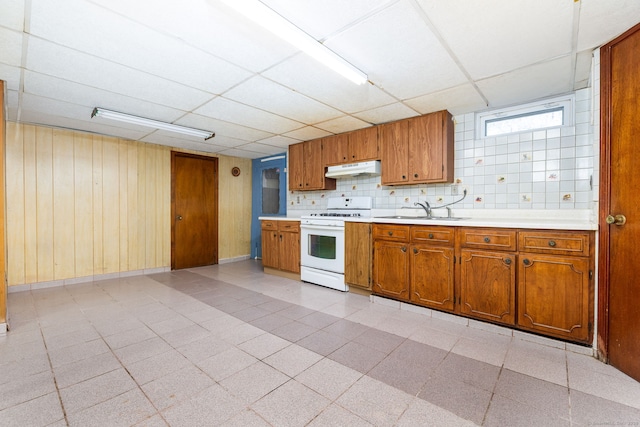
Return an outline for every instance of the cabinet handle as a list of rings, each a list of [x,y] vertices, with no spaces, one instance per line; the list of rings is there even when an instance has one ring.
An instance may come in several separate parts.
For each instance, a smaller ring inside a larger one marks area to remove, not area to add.
[[[393,232],[392,231],[388,231],[388,235],[391,236],[393,236]]]
[[[428,236],[429,239],[433,239],[434,237],[434,236],[431,232]]]
[[[490,242],[490,238],[488,237],[484,237],[484,241],[485,243],[489,243]]]
[[[414,248],[413,251],[414,254],[418,254],[418,249],[416,248]]]
[[[525,258],[523,261],[524,266],[525,265],[529,265],[531,264],[530,260]]]
[[[402,178],[403,180],[406,179],[406,175],[402,175]]]
[[[504,261],[506,265],[510,266],[512,262],[513,261],[509,258],[506,258]]]
[[[548,243],[548,244],[550,247],[554,247],[556,246],[556,242],[552,240],[551,239]]]
[[[416,173],[414,174],[414,178],[418,178],[419,175]]]
[[[407,250],[406,246],[403,246],[401,249],[402,252],[406,252]]]

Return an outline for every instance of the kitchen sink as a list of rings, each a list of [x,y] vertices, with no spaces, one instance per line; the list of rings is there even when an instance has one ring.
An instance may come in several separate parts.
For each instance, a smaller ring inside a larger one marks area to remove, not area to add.
[[[450,221],[454,221],[465,220],[469,218],[457,217],[438,217],[416,216],[409,216],[393,215],[391,216],[381,216],[372,218],[375,220],[376,218],[385,219],[392,219],[415,220],[429,220]]]

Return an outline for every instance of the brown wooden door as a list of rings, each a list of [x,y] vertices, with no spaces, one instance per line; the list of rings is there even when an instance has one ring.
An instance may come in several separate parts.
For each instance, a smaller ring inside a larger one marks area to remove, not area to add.
[[[374,126],[349,133],[348,137],[349,157],[346,161],[352,161],[356,162],[366,160],[375,160],[380,158],[378,146],[378,128]]]
[[[408,244],[400,242],[380,241],[374,241],[374,283],[372,289],[374,293],[398,299],[408,300],[409,294],[408,286],[409,274],[409,259]]]
[[[508,253],[470,250],[461,250],[460,284],[461,312],[465,314],[492,321],[511,325],[515,324],[515,274],[516,268],[515,263],[516,255]]]
[[[300,143],[296,144],[289,145],[288,168],[289,190],[291,191],[304,189],[304,143]]]
[[[382,173],[381,180],[382,184],[393,184],[406,183],[409,181],[408,176],[408,120],[403,120],[397,122],[381,125],[379,128],[380,146],[382,162]]]
[[[412,254],[411,262],[410,299],[414,303],[439,309],[452,311],[454,307],[454,248],[443,248],[426,245],[414,245],[411,250]]]
[[[172,269],[178,269],[217,264],[218,256],[218,158],[204,157],[181,153],[172,152],[172,251],[171,255],[172,263]]]
[[[598,346],[601,357],[608,359],[611,364],[640,382],[640,310],[639,306],[640,286],[636,266],[640,258],[640,246],[637,241],[640,236],[640,208],[638,192],[640,185],[640,159],[637,148],[640,131],[640,59],[640,24],[601,48],[601,165],[600,210],[599,313]],[[609,225],[606,221],[607,215],[626,215],[625,225]]]

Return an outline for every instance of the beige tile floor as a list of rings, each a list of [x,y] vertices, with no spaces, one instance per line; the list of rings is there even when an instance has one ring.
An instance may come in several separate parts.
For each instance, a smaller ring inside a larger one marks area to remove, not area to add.
[[[640,383],[587,355],[589,349],[407,306],[400,310],[397,303],[346,293],[263,274],[259,261],[244,262],[145,276],[130,277],[9,294],[11,330],[0,342],[0,426],[9,426],[325,426],[519,426],[640,425]]]

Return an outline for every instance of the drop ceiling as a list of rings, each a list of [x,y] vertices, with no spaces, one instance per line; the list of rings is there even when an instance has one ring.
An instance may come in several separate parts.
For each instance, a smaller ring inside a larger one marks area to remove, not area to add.
[[[246,158],[257,158],[282,152],[290,144],[448,108],[455,115],[522,103],[590,86],[593,51],[640,21],[640,2],[633,0],[348,0],[261,0],[268,6],[367,74],[370,82],[357,86],[214,0],[3,0],[0,9],[0,79],[7,81],[7,113],[10,121],[80,130],[146,142]],[[217,137],[206,140],[90,117],[94,106],[215,132]]]

